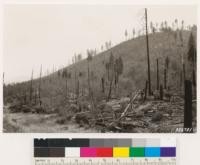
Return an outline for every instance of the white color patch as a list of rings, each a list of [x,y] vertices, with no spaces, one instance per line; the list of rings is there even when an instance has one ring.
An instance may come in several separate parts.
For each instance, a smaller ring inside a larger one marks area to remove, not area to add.
[[[80,148],[78,147],[66,147],[65,150],[65,157],[80,157]]]

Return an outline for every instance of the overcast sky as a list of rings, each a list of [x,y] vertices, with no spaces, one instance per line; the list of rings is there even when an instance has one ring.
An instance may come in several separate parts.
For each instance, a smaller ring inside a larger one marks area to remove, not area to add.
[[[96,48],[99,52],[101,46],[107,41],[111,40],[114,45],[121,42],[125,39],[124,34],[125,29],[127,29],[130,36],[132,34],[132,29],[134,28],[138,29],[142,27],[142,17],[144,13],[143,8],[147,7],[149,21],[160,23],[165,20],[170,24],[177,18],[179,21],[184,20],[185,24],[196,24],[197,20],[197,8],[193,6],[131,6],[87,5],[43,5],[6,5],[4,9],[4,62],[5,82],[7,83],[23,81],[30,79],[31,70],[34,69],[34,77],[38,77],[41,63],[43,66],[43,70],[52,69],[53,65],[57,67],[64,66],[70,62],[74,53],[81,53],[85,57],[87,48]]]

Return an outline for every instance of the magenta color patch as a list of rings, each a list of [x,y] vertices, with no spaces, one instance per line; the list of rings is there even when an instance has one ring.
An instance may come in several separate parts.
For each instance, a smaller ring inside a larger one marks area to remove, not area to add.
[[[84,147],[80,148],[80,156],[83,157],[96,157],[96,148],[95,148]]]

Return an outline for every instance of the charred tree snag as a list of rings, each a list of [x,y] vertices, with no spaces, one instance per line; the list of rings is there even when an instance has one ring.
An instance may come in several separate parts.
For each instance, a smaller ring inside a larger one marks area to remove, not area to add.
[[[35,102],[35,106],[37,103],[37,89],[35,89],[35,98],[34,96]]]
[[[157,90],[159,90],[159,62],[157,58],[156,62],[157,60]]]
[[[107,98],[107,101],[109,101],[111,97],[112,93],[112,88],[115,74],[115,70],[114,57],[112,52],[111,51],[109,62],[110,75],[109,90]]]
[[[185,65],[183,62],[183,82],[185,82],[186,78]]]
[[[185,96],[184,100],[185,98],[184,111],[184,131],[187,132],[189,132],[185,130],[187,129],[190,129],[190,132],[193,131],[192,128],[192,82],[189,80],[185,80]]]
[[[163,87],[164,86],[160,85],[160,99],[163,100]]]
[[[147,95],[148,82],[147,80],[146,80],[144,92],[144,101],[146,101]]]
[[[24,103],[26,106],[26,93],[25,91],[24,98]]]
[[[42,66],[41,64],[40,73],[39,86],[39,94],[38,92],[39,101],[40,103],[41,97],[41,84],[42,70]]]
[[[78,99],[79,96],[79,80],[78,78],[77,82],[76,93]]]
[[[145,25],[146,29],[146,39],[147,53],[147,57],[148,71],[148,87],[149,91],[148,92],[150,96],[152,94],[151,89],[151,83],[150,68],[150,63],[149,50],[149,46],[148,31],[148,23],[147,14],[147,10],[145,7],[145,23],[146,27]]]
[[[33,88],[32,90],[33,77],[33,69],[32,72],[30,84],[30,104],[32,101],[32,94],[33,90],[32,92]]]
[[[102,86],[102,93],[106,92],[105,91],[104,83],[104,79],[103,76],[101,80]]]
[[[68,79],[66,77],[66,98],[68,95]]]
[[[107,101],[109,101],[111,97],[112,89],[112,85],[113,79],[111,79],[109,87],[109,91],[107,99]]]
[[[164,69],[164,89],[167,89],[167,71],[168,70]]]

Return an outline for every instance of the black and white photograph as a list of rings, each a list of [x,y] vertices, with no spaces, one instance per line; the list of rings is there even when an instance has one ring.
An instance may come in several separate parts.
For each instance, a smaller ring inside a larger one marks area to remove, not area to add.
[[[10,133],[197,133],[197,99],[196,95],[197,91],[197,6],[193,5],[126,5],[48,4],[5,4],[3,14],[3,133]]]

